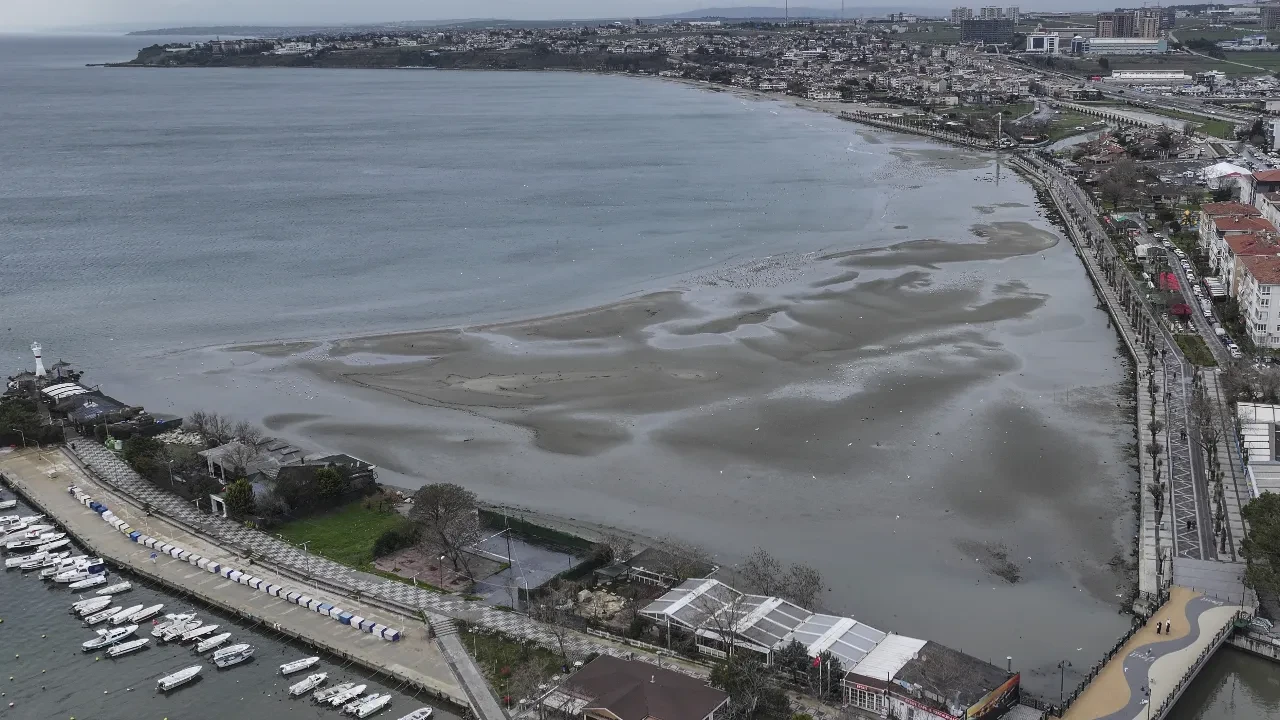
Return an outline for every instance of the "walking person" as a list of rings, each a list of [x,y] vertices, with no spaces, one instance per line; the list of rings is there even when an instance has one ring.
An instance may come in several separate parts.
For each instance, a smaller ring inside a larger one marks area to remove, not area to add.
[[[1166,619],[1165,626],[1165,634],[1167,635],[1171,634],[1171,621],[1167,620]]]
[[[1156,625],[1156,629],[1157,635],[1161,635],[1162,633],[1162,623],[1158,621]]]

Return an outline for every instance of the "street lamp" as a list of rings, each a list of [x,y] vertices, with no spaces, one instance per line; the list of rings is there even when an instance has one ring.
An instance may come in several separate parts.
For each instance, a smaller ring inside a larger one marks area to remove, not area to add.
[[[27,443],[25,437],[25,433],[21,430],[17,428],[11,428],[11,430],[20,434],[22,441],[24,449],[27,448]]]
[[[167,460],[167,461],[171,490],[175,489],[174,488],[174,481],[173,472],[172,468],[174,460],[171,458]]]
[[[1065,671],[1065,667],[1071,667],[1070,661],[1066,660],[1062,660],[1056,665],[1060,670],[1060,688],[1059,707],[1061,708],[1063,704],[1064,693]]]
[[[441,590],[444,590],[443,576],[444,562],[446,558],[445,554],[444,555],[439,556],[439,586]]]

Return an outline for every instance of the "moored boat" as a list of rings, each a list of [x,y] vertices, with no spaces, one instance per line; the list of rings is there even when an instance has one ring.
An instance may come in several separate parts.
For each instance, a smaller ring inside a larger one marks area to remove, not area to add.
[[[318,663],[320,658],[315,656],[304,658],[283,664],[279,666],[280,674],[285,676],[308,669]]]
[[[398,720],[429,720],[433,713],[433,708],[429,707],[423,707],[403,716]]]
[[[6,545],[10,542],[30,539],[38,536],[42,533],[54,530],[54,526],[50,524],[41,524],[25,522],[19,522],[5,529],[5,535],[0,538],[0,542]]]
[[[179,623],[183,623],[195,617],[195,613],[188,613],[184,614],[166,614],[165,619],[154,624],[152,631],[153,637],[161,637],[170,629]]]
[[[101,595],[113,595],[122,593],[131,590],[132,586],[130,582],[124,581],[96,591],[96,594]]]
[[[101,558],[89,558],[75,562],[72,568],[58,572],[52,576],[55,583],[70,583],[85,579],[92,575],[104,573],[106,568]]]
[[[164,607],[164,604],[155,604],[142,609],[130,617],[130,622],[137,623],[141,623],[151,619],[160,614]]]
[[[391,694],[380,694],[368,699],[354,710],[354,715],[358,718],[367,718],[379,712],[389,705],[392,699]]]
[[[27,556],[27,561],[18,566],[23,572],[49,567],[55,565],[70,555],[69,551],[63,552],[38,552],[33,555]]]
[[[354,687],[354,683],[350,682],[345,682],[317,692],[311,698],[317,702],[326,702],[333,697]]]
[[[74,591],[86,589],[100,585],[105,585],[107,581],[105,572],[102,573],[90,574],[86,577],[72,582],[67,587]]]
[[[92,626],[111,618],[124,608],[120,606],[115,606],[89,615],[84,619],[85,625]]]
[[[354,715],[359,707],[368,701],[378,696],[378,693],[372,693],[366,696],[358,696],[353,698],[341,707],[340,713]]]
[[[7,510],[15,508],[17,505],[17,499],[9,499],[7,500],[0,501],[0,510]]]
[[[117,644],[111,647],[106,652],[107,656],[112,657],[117,657],[140,650],[146,646],[152,640],[149,638],[141,638]]]
[[[78,601],[72,605],[72,611],[84,617],[102,610],[111,605],[113,600],[111,596],[101,596]]]
[[[367,687],[367,684],[360,684],[351,687],[324,700],[332,706],[337,707],[341,706],[362,694]]]
[[[185,643],[205,637],[209,636],[215,633],[220,626],[217,624],[208,624],[185,633],[179,638],[179,642]]]
[[[312,674],[297,683],[289,687],[289,694],[293,697],[297,697],[305,694],[320,686],[327,678],[327,673],[322,672]]]
[[[231,637],[231,633],[222,633],[206,639],[197,644],[195,648],[195,652],[202,653],[218,648],[227,641]]]
[[[112,625],[120,625],[125,623],[133,615],[142,609],[144,605],[138,604],[123,609],[109,620]]]
[[[114,644],[133,634],[137,629],[137,625],[131,625],[123,627],[115,628],[107,630],[98,630],[96,637],[82,644],[82,648],[86,651],[90,651],[102,647]]]
[[[37,547],[37,552],[50,552],[64,548],[69,546],[72,541],[68,538],[64,537]]]
[[[201,671],[203,666],[198,665],[191,666],[162,677],[157,681],[157,690],[163,692],[174,689],[195,679]]]
[[[50,579],[63,572],[74,569],[77,565],[88,560],[88,557],[84,555],[77,555],[65,558],[57,564],[48,568],[43,569],[39,575],[42,579]]]
[[[241,643],[217,650],[212,657],[215,664],[218,668],[228,668],[247,660],[254,654],[255,648],[250,645]]]
[[[181,637],[184,633],[202,626],[204,622],[193,615],[188,619],[173,624],[160,634],[161,641],[165,642],[169,642]]]
[[[23,552],[29,550],[34,550],[43,545],[51,543],[66,538],[66,533],[56,532],[43,532],[33,536],[10,541],[5,544],[5,549],[9,552]]]

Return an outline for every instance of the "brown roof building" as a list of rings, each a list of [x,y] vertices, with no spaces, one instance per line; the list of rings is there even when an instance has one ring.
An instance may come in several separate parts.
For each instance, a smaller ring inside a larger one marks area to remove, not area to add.
[[[1261,214],[1260,210],[1253,206],[1237,201],[1227,201],[1225,202],[1216,202],[1206,203],[1201,206],[1201,211],[1207,215],[1215,217],[1220,216],[1236,215],[1247,216],[1257,216]]]
[[[625,660],[602,654],[576,672],[542,700],[543,705],[566,716],[591,720],[714,720],[716,713],[729,702],[728,695],[696,678],[641,662]]]

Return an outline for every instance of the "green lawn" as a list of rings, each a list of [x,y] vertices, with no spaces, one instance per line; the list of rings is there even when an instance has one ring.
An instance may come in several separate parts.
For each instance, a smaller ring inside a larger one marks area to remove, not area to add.
[[[291,522],[278,527],[275,531],[289,541],[299,545],[307,541],[309,551],[349,566],[364,570],[372,570],[373,554],[372,550],[375,540],[386,531],[408,524],[408,520],[395,511],[385,512],[365,508],[361,502],[354,502],[345,507],[325,514]]]
[[[563,661],[557,653],[532,644],[523,644],[496,633],[476,632],[460,624],[458,636],[465,649],[471,654],[492,688],[496,690],[500,698],[510,696],[513,703],[533,691],[539,681],[545,681],[554,675],[561,673]]]
[[[1200,366],[1216,366],[1217,364],[1212,353],[1199,335],[1185,334],[1178,334],[1173,337],[1185,356],[1192,364]]]

